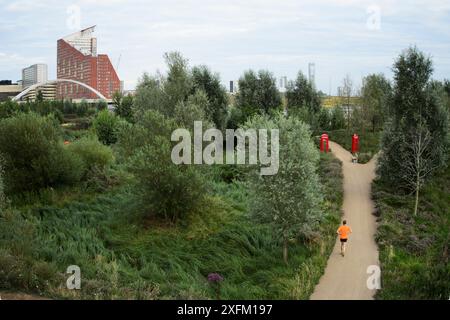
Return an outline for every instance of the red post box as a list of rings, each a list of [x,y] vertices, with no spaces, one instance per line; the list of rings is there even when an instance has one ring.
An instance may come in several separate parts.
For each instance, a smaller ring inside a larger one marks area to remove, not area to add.
[[[354,134],[352,137],[352,153],[354,154],[358,152],[359,150],[359,138],[357,134]]]
[[[328,152],[329,150],[329,138],[327,134],[323,134],[321,135],[320,144],[320,151],[323,152]]]

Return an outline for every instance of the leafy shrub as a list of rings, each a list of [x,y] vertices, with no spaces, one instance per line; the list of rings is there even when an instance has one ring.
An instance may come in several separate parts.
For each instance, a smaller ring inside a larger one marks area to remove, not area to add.
[[[17,116],[0,121],[0,152],[4,159],[6,185],[8,192],[35,190],[43,187],[54,186],[62,184],[73,184],[79,180],[82,172],[82,163],[80,159],[67,153],[61,142],[60,131],[53,117],[42,117],[32,113],[18,114]]]
[[[331,114],[330,122],[331,128],[332,130],[336,130],[343,129],[345,126],[346,121],[345,118],[344,112],[342,108],[343,107],[337,106],[332,109]]]
[[[110,145],[116,143],[117,139],[117,132],[119,120],[114,114],[107,110],[103,110],[98,113],[97,117],[93,120],[93,127],[100,141],[101,142],[106,145]]]
[[[0,119],[7,118],[13,115],[18,110],[18,106],[17,103],[10,100],[8,100],[0,104]]]
[[[120,160],[124,160],[131,156],[140,149],[146,145],[154,143],[155,137],[160,136],[168,139],[171,135],[171,134],[178,126],[175,120],[168,118],[156,110],[148,110],[144,112],[134,125],[123,121],[118,126],[117,134],[118,138],[118,141],[116,146],[117,154]]]
[[[144,204],[149,211],[150,215],[174,221],[185,216],[197,208],[200,204],[206,193],[207,188],[206,183],[194,165],[176,165],[172,163],[171,156],[171,146],[168,140],[161,137],[156,137],[155,143],[144,147],[134,156],[130,168],[135,175],[139,182],[138,188],[142,191]]]
[[[94,168],[103,169],[113,161],[113,156],[112,151],[109,147],[104,145],[100,143],[96,137],[86,136],[72,143],[67,147],[70,152],[78,156],[82,161],[84,165],[85,174],[93,170]]]
[[[123,94],[119,92],[115,92],[113,96],[114,111],[116,115],[128,121],[132,122],[133,114],[133,99],[134,99],[132,95],[128,95],[124,96]]]
[[[367,152],[365,153],[360,153],[358,156],[358,162],[363,164],[369,162],[371,160],[373,156],[371,152]]]

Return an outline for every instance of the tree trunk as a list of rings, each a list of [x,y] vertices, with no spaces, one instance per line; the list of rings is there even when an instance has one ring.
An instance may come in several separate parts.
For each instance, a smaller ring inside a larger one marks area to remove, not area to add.
[[[286,265],[287,263],[288,265],[288,241],[289,240],[285,239],[283,245],[283,259]]]
[[[417,157],[416,162],[416,166],[417,170],[416,177],[415,197],[415,203],[414,212],[414,216],[417,216],[418,204],[419,200],[420,180],[420,173],[421,163],[420,154],[419,154],[415,157]],[[419,137],[419,145],[418,149],[420,152],[421,148],[421,134]]]
[[[414,216],[417,216],[418,207],[419,197],[419,189],[417,186],[415,194],[415,201],[414,212]]]

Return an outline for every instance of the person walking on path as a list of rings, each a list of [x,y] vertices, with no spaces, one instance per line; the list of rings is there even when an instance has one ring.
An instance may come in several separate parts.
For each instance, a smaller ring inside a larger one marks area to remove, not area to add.
[[[337,233],[339,235],[341,244],[341,254],[343,258],[345,255],[346,244],[348,240],[348,236],[352,233],[352,229],[348,226],[347,225],[347,221],[345,220],[343,220],[343,225],[338,228]]]

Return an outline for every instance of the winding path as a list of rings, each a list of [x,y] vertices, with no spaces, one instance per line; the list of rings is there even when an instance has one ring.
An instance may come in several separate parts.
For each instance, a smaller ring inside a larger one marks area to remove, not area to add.
[[[376,230],[376,218],[372,215],[373,209],[373,203],[371,199],[371,184],[375,174],[375,158],[366,164],[355,164],[351,162],[352,156],[349,152],[334,142],[330,142],[331,151],[343,164],[344,186],[344,200],[343,205],[344,217],[353,231],[348,243],[345,257],[340,256],[340,244],[338,239],[328,260],[326,269],[310,299],[315,300],[365,300],[372,299],[376,291],[368,289],[367,280],[371,274],[367,274],[367,268],[372,265],[379,266],[378,251],[374,238]]]

